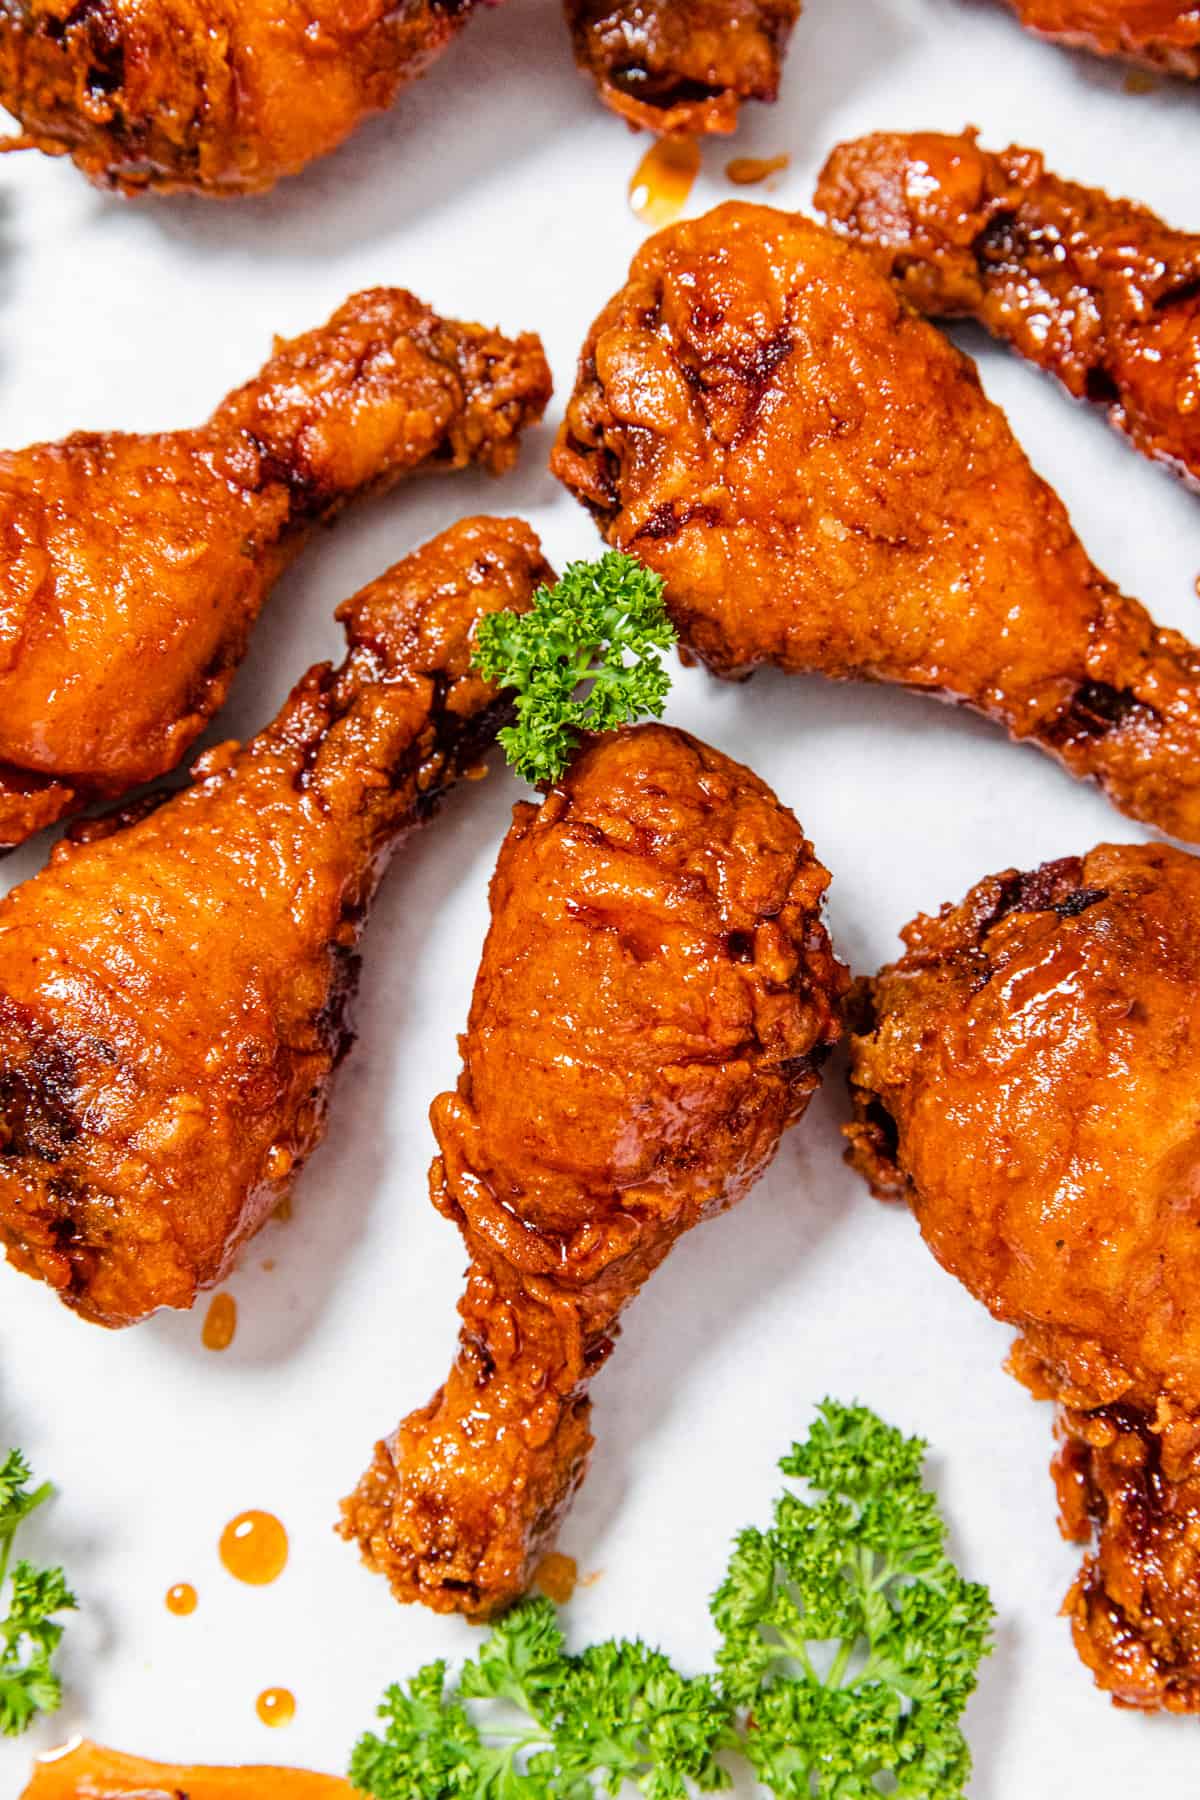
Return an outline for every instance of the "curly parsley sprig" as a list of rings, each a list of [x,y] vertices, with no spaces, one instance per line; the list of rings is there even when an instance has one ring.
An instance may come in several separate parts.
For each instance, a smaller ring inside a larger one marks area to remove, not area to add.
[[[761,1781],[782,1800],[827,1796],[855,1800],[879,1794],[878,1776],[890,1777],[890,1792],[910,1800],[958,1800],[970,1773],[970,1754],[958,1723],[990,1643],[993,1610],[986,1588],[964,1580],[944,1551],[945,1528],[934,1496],[921,1482],[926,1443],[904,1436],[865,1408],[824,1401],[808,1438],[780,1461],[784,1474],[804,1480],[815,1497],[807,1500],[788,1490],[776,1501],[772,1528],[741,1532],[711,1610],[723,1637],[717,1659],[726,1694],[753,1721],[741,1744]]]
[[[30,1466],[18,1450],[10,1450],[0,1464],[0,1596],[8,1582],[8,1611],[0,1623],[0,1732],[10,1737],[22,1734],[39,1713],[54,1713],[61,1703],[61,1684],[51,1665],[64,1630],[56,1615],[75,1609],[77,1603],[60,1568],[40,1569],[22,1559],[9,1570],[14,1540],[19,1527],[54,1491],[48,1482],[33,1488]]]
[[[944,1552],[944,1524],[921,1476],[925,1443],[898,1433],[866,1408],[825,1401],[807,1439],[781,1460],[784,1473],[805,1482],[810,1498],[788,1489],[776,1503],[772,1527],[740,1533],[711,1609],[721,1635],[717,1676],[684,1676],[661,1654],[639,1641],[611,1640],[570,1656],[549,1601],[528,1600],[503,1619],[453,1684],[444,1663],[429,1665],[405,1688],[391,1687],[379,1711],[385,1730],[362,1737],[353,1755],[351,1782],[376,1800],[587,1800],[629,1784],[651,1800],[679,1800],[728,1787],[739,1757],[779,1800],[873,1800],[883,1790],[910,1800],[961,1800],[971,1763],[959,1721],[990,1643],[992,1608],[986,1589],[963,1579]]]
[[[643,717],[661,717],[672,680],[658,653],[673,646],[677,636],[664,608],[662,579],[622,552],[608,552],[595,562],[572,562],[556,586],[537,590],[530,610],[521,614],[505,611],[484,616],[477,629],[474,659],[482,674],[515,692],[515,723],[500,730],[499,740],[513,768],[534,786],[559,778],[583,732],[602,732]]]

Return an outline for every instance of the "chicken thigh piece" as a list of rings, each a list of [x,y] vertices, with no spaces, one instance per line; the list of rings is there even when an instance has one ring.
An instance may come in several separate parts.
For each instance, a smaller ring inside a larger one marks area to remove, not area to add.
[[[360,0],[354,7],[328,0],[69,0],[0,0],[0,103],[20,122],[23,134],[0,143],[0,149],[36,148],[53,155],[68,155],[96,185],[129,193],[186,191],[223,197],[262,191],[340,145],[367,117],[389,107],[402,86],[422,74],[471,17],[476,0]]]
[[[323,328],[279,344],[259,376],[229,396],[200,429],[143,436],[85,434],[0,455],[0,794],[0,851],[95,799],[113,798],[175,766],[221,705],[268,592],[311,528],[360,493],[381,489],[422,468],[453,469],[476,463],[498,472],[512,464],[522,428],[541,417],[550,392],[549,371],[537,337],[508,339],[477,326],[444,320],[403,289],[378,289],[353,296]]]
[[[564,0],[578,67],[592,75],[604,102],[632,125],[659,133],[726,134],[735,130],[742,101],[775,102],[788,40],[801,8],[801,0]]]
[[[1057,1399],[1062,1446],[1055,1465],[1064,1534],[1095,1544],[1067,1601],[1078,1651],[1100,1685],[1124,1706],[1200,1713],[1200,859],[1165,846],[1105,846],[1022,875],[1012,870],[979,883],[962,903],[908,925],[905,956],[860,988],[851,1077],[856,1111],[849,1158],[882,1198],[906,1198],[935,1257],[995,1314],[1021,1331],[1012,1367],[1038,1396]]]
[[[1200,652],[1177,632],[1160,628],[1090,562],[1057,495],[1034,472],[1000,411],[985,398],[973,363],[915,313],[864,254],[805,217],[735,202],[652,236],[635,257],[628,281],[591,326],[553,458],[553,470],[592,512],[608,542],[659,572],[682,644],[721,676],[745,675],[760,665],[898,683],[970,705],[1058,757],[1075,776],[1095,778],[1119,808],[1181,837],[1200,840]]]
[[[219,745],[197,761],[193,784],[145,816],[87,827],[81,841],[59,845],[45,871],[0,900],[0,1236],[14,1265],[48,1282],[70,1308],[105,1326],[129,1325],[162,1307],[186,1307],[228,1271],[240,1246],[278,1204],[324,1131],[332,1073],[352,1041],[347,1015],[359,972],[356,948],[367,908],[390,854],[464,768],[475,767],[504,717],[504,702],[469,666],[473,627],[484,611],[525,607],[549,571],[530,528],[515,520],[466,520],[392,569],[340,608],[350,646],[342,666],[309,669],[271,725],[245,745]]]
[[[1200,6],[1193,0],[1007,0],[1026,27],[1040,35],[1071,47],[1148,66],[1190,79],[1200,79]]]
[[[1074,397],[1098,402],[1138,449],[1200,486],[1200,234],[1173,230],[1147,208],[1061,179],[1047,171],[1040,152],[1013,146],[1001,152],[984,151],[972,130],[958,136],[935,133],[876,134],[838,145],[822,170],[815,203],[837,231],[865,250],[919,311],[934,317],[971,317],[1056,376]]]
[[[402,1600],[487,1617],[520,1597],[585,1473],[590,1447],[588,1384],[610,1352],[621,1312],[685,1230],[738,1202],[772,1159],[783,1131],[803,1114],[834,1040],[845,979],[819,918],[827,877],[793,816],[751,772],[678,730],[646,725],[592,740],[540,805],[518,805],[491,884],[491,922],[474,991],[458,1089],[435,1100],[431,1116],[441,1152],[430,1170],[433,1204],[461,1228],[470,1256],[457,1361],[444,1388],[376,1449],[374,1463],[344,1507],[342,1529]]]

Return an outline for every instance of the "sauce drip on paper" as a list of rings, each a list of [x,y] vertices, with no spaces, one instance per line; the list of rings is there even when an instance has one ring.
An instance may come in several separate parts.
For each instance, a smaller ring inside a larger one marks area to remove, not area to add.
[[[237,1324],[237,1305],[232,1295],[222,1292],[213,1297],[208,1307],[202,1330],[202,1344],[211,1351],[222,1351],[228,1348],[234,1340]]]
[[[534,1581],[539,1590],[557,1605],[565,1605],[571,1598],[578,1582],[578,1571],[575,1559],[558,1552],[550,1552],[542,1559],[535,1572]]]
[[[256,1704],[256,1711],[259,1718],[264,1724],[274,1728],[288,1724],[293,1719],[296,1708],[294,1696],[289,1690],[281,1688],[268,1688],[259,1695]]]
[[[237,1579],[250,1585],[269,1585],[281,1574],[288,1560],[288,1537],[282,1524],[272,1513],[251,1509],[238,1515],[224,1528],[218,1545],[221,1561],[228,1572]]]
[[[771,175],[789,167],[790,157],[784,153],[770,158],[741,157],[732,159],[725,165],[726,178],[735,185],[743,186],[761,183]]]
[[[628,192],[630,205],[635,214],[646,223],[656,227],[664,226],[677,219],[687,201],[700,167],[700,149],[696,140],[685,137],[666,137],[657,141],[642,158],[631,180]]]

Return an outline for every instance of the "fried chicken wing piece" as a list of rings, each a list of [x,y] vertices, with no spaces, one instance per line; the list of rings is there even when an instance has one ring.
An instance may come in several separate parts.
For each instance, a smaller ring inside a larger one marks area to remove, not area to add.
[[[396,843],[431,812],[438,795],[485,752],[505,711],[494,690],[468,667],[474,621],[493,608],[523,608],[549,572],[532,531],[517,520],[467,520],[395,567],[340,608],[350,647],[340,669],[318,664],[303,677],[273,723],[244,746],[220,745],[196,762],[193,785],[139,819],[58,847],[45,870],[0,901],[0,1236],[14,1265],[48,1282],[70,1308],[105,1326],[131,1324],[162,1307],[185,1307],[229,1270],[239,1247],[277,1205],[324,1132],[332,1073],[353,1040],[347,1014],[359,972],[355,950],[369,902]]]
[[[919,311],[935,317],[972,317],[1035,363],[1055,374],[1073,396],[1104,405],[1111,423],[1144,452],[1200,486],[1200,235],[1171,229],[1146,207],[1062,180],[1046,170],[1042,153],[1013,145],[1001,152],[984,151],[970,131],[958,136],[934,133],[876,134],[837,146],[822,170],[815,202],[836,230],[867,251]]]
[[[645,725],[592,741],[539,806],[518,805],[491,884],[491,921],[474,992],[457,1092],[440,1095],[430,1113],[441,1152],[430,1170],[433,1204],[461,1228],[470,1256],[457,1361],[444,1388],[377,1447],[373,1464],[343,1508],[342,1528],[400,1599],[486,1617],[520,1597],[585,1473],[591,1447],[589,1383],[610,1352],[622,1310],[686,1229],[738,1202],[774,1156],[782,1132],[803,1113],[838,1030],[838,1003],[846,981],[819,918],[827,877],[793,816],[751,772],[678,730]]]
[[[635,257],[628,282],[591,326],[551,465],[593,514],[610,544],[635,555],[665,578],[667,603],[684,645],[720,676],[744,675],[761,665],[897,683],[968,704],[1058,757],[1075,776],[1095,778],[1120,809],[1184,838],[1200,839],[1200,652],[1176,632],[1160,628],[1091,564],[1057,495],[1034,473],[1001,412],[985,398],[973,363],[909,307],[863,253],[801,216],[734,202],[656,234]]]
[[[1200,7],[1191,0],[1007,0],[1024,25],[1041,36],[1072,47],[1166,71],[1190,79],[1200,79]]]
[[[593,76],[604,103],[634,126],[660,133],[729,134],[736,129],[740,104],[747,100],[775,102],[788,40],[801,8],[801,0],[564,0],[578,66]]]
[[[223,702],[267,594],[315,521],[329,518],[350,499],[425,468],[453,469],[476,463],[498,472],[514,461],[522,428],[541,417],[550,392],[549,371],[537,337],[509,339],[481,327],[445,320],[403,289],[378,289],[352,296],[326,326],[277,347],[261,374],[228,397],[201,429],[144,436],[84,434],[0,456],[0,728],[0,851],[91,801],[117,796],[175,766]]]
[[[1102,845],[1087,855],[981,881],[961,903],[906,927],[904,956],[859,989],[851,1071],[855,1110],[848,1157],[882,1198],[907,1199],[933,1255],[1000,1319],[1020,1328],[1011,1368],[1037,1395],[1058,1401],[1061,1446],[1055,1466],[1064,1534],[1096,1545],[1067,1601],[1077,1648],[1101,1687],[1127,1707],[1200,1712],[1200,1107],[1200,860],[1170,847]]]
[[[33,1776],[19,1800],[353,1800],[354,1792],[348,1783],[336,1777],[287,1768],[265,1767],[184,1767],[151,1762],[83,1741],[65,1752],[38,1759]]]
[[[126,193],[187,191],[224,197],[264,190],[339,146],[363,120],[391,105],[402,86],[420,75],[460,31],[475,10],[475,0],[364,0],[354,6],[319,0],[43,0],[0,0],[0,102],[23,126],[23,134],[0,144],[0,149],[37,148],[53,155],[68,155],[96,185]]]

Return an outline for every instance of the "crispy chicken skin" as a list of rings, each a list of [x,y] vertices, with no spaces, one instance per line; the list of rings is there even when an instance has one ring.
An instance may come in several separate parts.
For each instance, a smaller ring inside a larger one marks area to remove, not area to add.
[[[727,134],[736,129],[740,104],[746,100],[773,102],[777,97],[783,58],[802,0],[564,0],[578,66],[593,75],[604,103],[634,126],[660,133]]]
[[[1138,449],[1200,485],[1200,235],[1171,229],[1146,207],[1059,179],[1047,170],[1040,152],[1013,146],[1001,152],[984,151],[972,130],[958,136],[925,132],[871,135],[836,147],[822,171],[815,202],[836,230],[864,249],[919,310],[930,316],[972,318],[1057,377],[1073,396],[1098,402]]]
[[[607,540],[660,572],[682,643],[720,676],[742,676],[760,665],[895,682],[970,705],[1057,756],[1075,776],[1095,778],[1122,810],[1184,838],[1200,839],[1200,652],[1116,589],[1089,561],[1056,494],[1034,473],[1001,412],[984,397],[973,363],[910,308],[864,254],[801,216],[735,202],[656,234],[635,257],[628,282],[591,326],[553,458],[554,471],[593,513]]]
[[[147,1761],[83,1741],[65,1753],[37,1761],[34,1774],[19,1800],[354,1800],[354,1792],[346,1780],[295,1769],[268,1767],[183,1767]]]
[[[904,956],[859,989],[851,1075],[856,1115],[848,1157],[882,1198],[906,1198],[935,1257],[999,1318],[1021,1329],[1012,1369],[1039,1396],[1058,1400],[1061,1446],[1055,1467],[1064,1533],[1083,1542],[1098,1539],[1067,1602],[1078,1650],[1100,1685],[1127,1707],[1200,1712],[1200,1109],[1200,860],[1167,846],[1101,846],[1086,856],[985,879],[960,903],[906,927]]]
[[[1189,0],[1009,0],[1010,5],[1029,30],[1068,46],[1153,67],[1190,79],[1200,79],[1200,6]]]
[[[512,464],[523,427],[542,416],[551,382],[540,342],[531,335],[511,340],[477,326],[444,320],[403,289],[378,289],[353,296],[324,327],[278,346],[260,375],[228,397],[200,429],[146,436],[85,434],[0,455],[0,785],[0,850],[91,801],[117,796],[173,767],[221,706],[268,591],[312,526],[364,491],[384,488],[418,469],[482,465],[498,472]]]
[[[344,1507],[343,1529],[402,1599],[482,1618],[520,1597],[585,1472],[591,1446],[587,1386],[611,1349],[621,1311],[685,1230],[740,1200],[774,1155],[782,1132],[804,1112],[825,1054],[839,1035],[838,1002],[846,982],[819,917],[828,878],[792,815],[753,773],[679,731],[647,725],[593,741],[539,807],[519,804],[491,885],[491,922],[474,991],[458,1089],[435,1100],[431,1116],[441,1152],[430,1170],[433,1203],[461,1229],[470,1255],[458,1359],[444,1388],[376,1449],[374,1463]]]
[[[363,120],[389,106],[402,86],[423,72],[470,18],[476,0],[361,0],[354,6],[314,0],[65,0],[0,0],[0,101],[24,130],[0,148],[37,148],[53,155],[67,154],[96,185],[134,195],[149,189],[229,196],[264,190],[340,145]]]
[[[86,828],[83,841],[60,844],[44,872],[0,900],[0,1235],[14,1265],[47,1281],[70,1307],[102,1325],[127,1325],[162,1307],[185,1307],[229,1269],[240,1245],[277,1205],[324,1131],[332,1072],[352,1041],[346,1013],[357,981],[356,941],[388,855],[463,769],[477,764],[501,719],[496,693],[468,668],[473,624],[485,610],[524,606],[548,571],[531,530],[516,520],[467,520],[394,568],[339,609],[350,647],[340,669],[318,664],[303,677],[273,723],[246,745],[223,744],[198,759],[193,785],[139,819]]]

